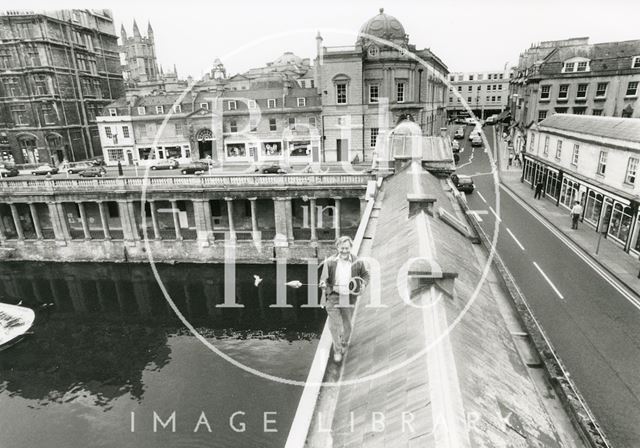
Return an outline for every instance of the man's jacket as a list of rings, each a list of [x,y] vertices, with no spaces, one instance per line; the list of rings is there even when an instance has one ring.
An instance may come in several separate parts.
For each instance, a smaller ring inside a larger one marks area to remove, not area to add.
[[[364,287],[369,281],[369,273],[363,261],[359,259],[354,255],[350,253],[351,271],[351,279],[357,283],[355,287],[351,286],[352,295],[358,295]],[[323,268],[320,280],[325,282],[326,286],[324,293],[327,296],[333,292],[334,292],[336,269],[339,257],[337,254],[326,259],[323,265]]]

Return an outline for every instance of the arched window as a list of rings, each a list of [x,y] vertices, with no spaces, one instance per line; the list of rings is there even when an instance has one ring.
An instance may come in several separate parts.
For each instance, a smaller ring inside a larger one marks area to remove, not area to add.
[[[209,141],[213,140],[213,135],[211,130],[209,129],[203,129],[198,132],[196,139],[198,141]]]
[[[18,144],[20,149],[22,153],[23,158],[26,163],[39,163],[39,153],[37,149],[36,137],[31,135],[25,135],[18,138]]]

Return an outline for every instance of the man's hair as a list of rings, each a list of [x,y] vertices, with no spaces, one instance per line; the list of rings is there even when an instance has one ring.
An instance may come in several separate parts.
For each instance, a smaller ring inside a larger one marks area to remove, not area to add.
[[[335,242],[335,246],[337,247],[346,242],[348,242],[352,247],[353,245],[353,241],[351,237],[347,236],[342,236],[338,238],[337,238]]]

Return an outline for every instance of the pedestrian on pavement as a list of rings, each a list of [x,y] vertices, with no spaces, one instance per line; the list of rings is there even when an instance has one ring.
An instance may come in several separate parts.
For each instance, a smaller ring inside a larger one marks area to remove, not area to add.
[[[540,199],[542,191],[543,191],[544,185],[542,181],[543,180],[538,180],[538,181],[535,188],[535,192],[534,199]]]
[[[334,362],[340,363],[347,348],[351,332],[351,321],[356,300],[369,280],[369,273],[363,261],[351,253],[353,243],[351,237],[343,236],[336,240],[337,253],[324,261],[322,274],[320,278],[319,287],[323,289],[323,293],[321,302],[325,307],[328,317],[328,322],[333,341],[334,355]]]
[[[123,176],[123,168],[120,160],[118,160],[117,164],[118,170],[118,174],[119,176]]]
[[[570,213],[571,214],[572,224],[572,229],[578,229],[578,222],[583,210],[583,208],[580,203],[579,201],[575,201]]]
[[[508,168],[509,168],[513,165],[514,155],[513,151],[509,151],[508,162]]]

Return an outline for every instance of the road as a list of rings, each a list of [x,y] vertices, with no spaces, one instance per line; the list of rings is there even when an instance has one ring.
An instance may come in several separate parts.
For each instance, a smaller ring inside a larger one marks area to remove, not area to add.
[[[492,237],[497,220],[498,230],[497,251],[507,266],[573,379],[614,447],[640,447],[640,301],[621,285],[612,284],[606,280],[547,226],[528,211],[521,201],[500,186],[498,202],[489,158],[482,148],[471,149],[469,139],[459,140],[464,149],[460,156],[458,173],[473,175],[477,190],[467,197],[469,206],[482,219],[481,226]],[[484,127],[489,144],[493,147],[493,133],[491,127]],[[467,125],[466,136],[472,128]]]

